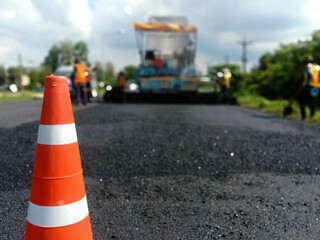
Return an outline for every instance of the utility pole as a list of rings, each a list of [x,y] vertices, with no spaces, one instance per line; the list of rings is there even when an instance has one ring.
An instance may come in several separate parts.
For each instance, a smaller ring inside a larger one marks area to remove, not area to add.
[[[8,84],[7,77],[6,65],[4,64],[2,64],[3,72],[3,77],[2,75],[3,79],[4,84]]]
[[[19,74],[19,78],[20,90],[23,91],[22,75],[22,57],[20,53],[19,52],[18,58],[18,62]]]
[[[229,64],[229,55],[226,55],[225,58],[225,63],[228,64]]]
[[[246,37],[245,35],[243,41],[238,42],[238,44],[242,45],[242,51],[243,49],[242,58],[242,64],[243,80],[243,88],[247,87],[246,86],[246,73],[247,57],[247,46],[250,44],[252,44],[252,41],[248,41],[247,42]]]
[[[207,61],[205,62],[207,70],[207,75],[209,75],[209,70],[211,61]]]

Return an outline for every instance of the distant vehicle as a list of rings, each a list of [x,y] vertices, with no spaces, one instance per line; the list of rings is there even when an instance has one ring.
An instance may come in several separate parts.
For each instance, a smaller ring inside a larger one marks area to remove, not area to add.
[[[0,90],[9,90],[14,93],[18,92],[18,88],[16,84],[12,84],[2,83],[4,84],[0,84]]]
[[[71,78],[71,76],[74,70],[74,66],[72,65],[63,65],[59,66],[53,74],[53,75],[58,76],[63,76],[67,77],[67,78],[69,89],[70,94],[72,102],[75,98],[75,94],[76,95],[74,90],[73,85]]]
[[[0,90],[8,90],[9,86],[8,84],[4,83],[2,84],[0,84]]]
[[[168,93],[191,92],[197,92],[199,81],[196,76],[195,65],[194,61],[196,55],[197,37],[198,27],[188,25],[187,17],[181,16],[151,16],[148,22],[144,23],[132,23],[135,30],[138,49],[140,56],[140,66],[136,77],[136,81],[140,91],[145,92],[159,93],[164,92]]]
[[[108,85],[104,97],[104,102],[158,102],[201,103],[236,102],[234,97],[229,94],[221,94],[213,91],[204,93],[198,90],[201,81],[196,74],[195,61],[197,46],[198,27],[189,25],[187,17],[183,16],[151,16],[147,22],[131,24],[135,32],[138,51],[140,58],[139,68],[136,72],[136,77],[135,82],[130,81],[120,92],[118,87],[112,88]],[[210,82],[210,79],[202,79],[203,81]]]

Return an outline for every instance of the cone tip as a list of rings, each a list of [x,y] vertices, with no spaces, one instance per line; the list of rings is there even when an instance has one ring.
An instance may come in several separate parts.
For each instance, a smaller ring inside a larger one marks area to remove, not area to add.
[[[44,96],[43,100],[41,117],[40,124],[49,125],[65,124],[69,124],[74,123],[73,113],[72,109],[70,96],[68,82],[67,77],[63,76],[47,76],[45,82]]]
[[[45,91],[69,91],[68,83],[67,78],[68,77],[62,76],[47,76],[45,80]]]

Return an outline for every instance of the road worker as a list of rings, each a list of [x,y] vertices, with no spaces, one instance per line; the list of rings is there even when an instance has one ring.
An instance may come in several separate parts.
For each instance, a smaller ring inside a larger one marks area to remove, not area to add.
[[[222,71],[220,85],[221,92],[223,93],[227,92],[227,91],[230,87],[231,77],[232,75],[229,69],[228,68],[224,68]]]
[[[125,85],[125,75],[123,71],[121,71],[118,75],[117,79],[118,87],[123,89]]]
[[[91,63],[87,64],[87,69],[86,84],[86,89],[88,102],[90,102],[91,96],[92,98],[91,93],[91,85],[92,73],[94,69],[92,71],[91,66],[91,64],[89,64]]]
[[[85,106],[87,103],[87,94],[86,89],[88,72],[87,70],[87,66],[83,64],[80,63],[79,59],[76,59],[74,63],[74,75],[73,73],[74,79],[74,83],[76,91],[76,98],[75,105],[77,106],[82,102]]]
[[[126,75],[124,71],[120,71],[117,78],[117,82],[118,96],[118,101],[123,102],[123,103],[126,102],[125,87]]]
[[[316,98],[319,93],[320,83],[319,78],[320,66],[315,64],[312,56],[309,56],[304,59],[303,65],[304,63],[304,78],[300,92],[298,97],[298,101],[300,106],[301,118],[303,121],[306,117],[306,113],[305,108],[306,104],[309,107],[310,111],[310,119],[314,116],[316,108],[315,109],[316,102]]]

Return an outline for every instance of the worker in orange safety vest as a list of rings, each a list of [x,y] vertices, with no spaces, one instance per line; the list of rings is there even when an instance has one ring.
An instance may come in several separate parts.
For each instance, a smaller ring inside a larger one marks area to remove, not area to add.
[[[117,79],[118,83],[118,87],[120,88],[124,88],[125,84],[125,79],[126,81],[125,76],[125,75],[123,71],[119,71],[121,72],[119,73]]]
[[[306,118],[306,114],[305,107],[308,106],[310,110],[310,118],[311,118],[315,115],[316,107],[316,97],[318,96],[320,87],[319,72],[320,74],[320,66],[315,64],[312,56],[307,56],[303,62],[304,66],[304,78],[300,92],[298,97],[298,101],[300,106],[301,118],[302,121]]]
[[[79,59],[76,59],[74,63],[74,75],[73,73],[74,79],[74,85],[76,89],[76,100],[75,105],[78,106],[81,102],[85,105],[86,105],[88,101],[86,89],[88,72],[88,67],[85,65],[80,63]]]
[[[117,89],[118,101],[123,102],[123,103],[126,102],[126,94],[124,90],[125,88],[126,76],[124,71],[120,71],[117,78],[117,85],[118,85],[116,89]]]

